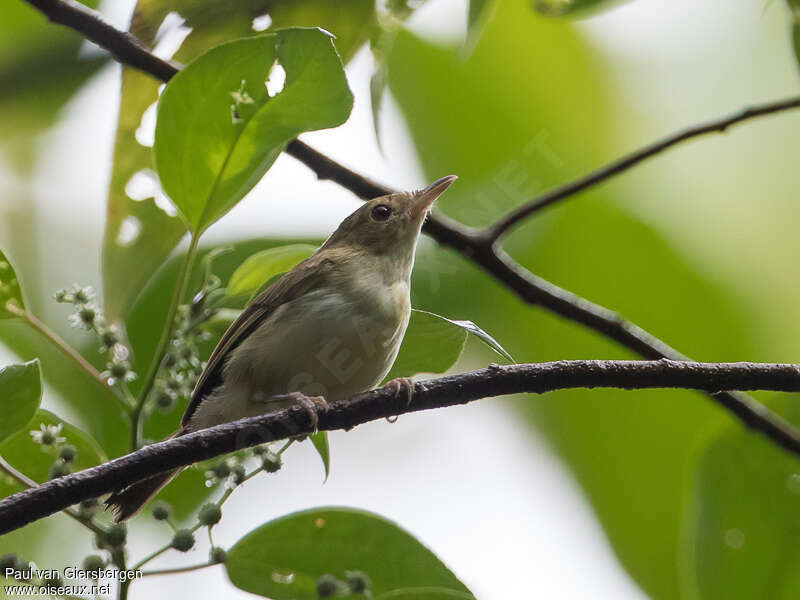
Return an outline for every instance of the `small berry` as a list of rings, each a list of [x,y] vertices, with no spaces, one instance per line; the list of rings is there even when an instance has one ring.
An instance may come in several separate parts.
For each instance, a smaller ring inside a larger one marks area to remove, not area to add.
[[[105,560],[101,556],[94,554],[96,555],[90,555],[85,558],[82,565],[84,570],[91,571],[96,571],[105,569],[106,564]]]
[[[174,407],[176,402],[175,398],[165,391],[161,391],[158,395],[155,402],[158,410],[162,412],[167,412],[171,411]]]
[[[219,506],[214,503],[207,503],[201,507],[198,515],[198,519],[203,526],[211,526],[217,524],[221,518],[221,511]]]
[[[345,574],[347,585],[351,594],[365,594],[371,587],[371,580],[364,572],[355,570],[353,571],[346,571]]]
[[[110,527],[105,534],[105,539],[108,545],[112,548],[119,548],[125,544],[127,537],[127,529],[125,525],[121,524],[117,524]]]
[[[84,325],[89,326],[93,325],[96,318],[96,312],[94,308],[89,306],[84,306],[79,309],[78,315],[81,321]]]
[[[113,361],[109,366],[109,371],[112,377],[116,379],[124,378],[127,374],[129,369],[126,363],[121,361]]]
[[[282,465],[282,460],[280,456],[270,450],[267,450],[262,457],[262,468],[266,471],[270,473],[274,473],[281,469]]]
[[[195,540],[191,531],[187,529],[182,529],[175,532],[171,545],[173,548],[182,552],[186,552],[194,546]]]
[[[71,302],[71,297],[69,297],[67,291],[63,289],[57,290],[54,295],[55,302],[62,303],[67,302]]]
[[[104,347],[109,349],[114,347],[119,341],[119,337],[117,333],[112,328],[103,329],[100,333],[100,339],[103,346]]]
[[[161,501],[157,501],[154,505],[152,510],[152,514],[155,519],[161,521],[168,520],[171,515],[171,507],[168,503]]]
[[[225,562],[227,557],[227,552],[223,548],[217,547],[213,547],[210,552],[210,562],[217,564]]]
[[[222,461],[211,467],[211,471],[215,477],[219,479],[223,479],[228,476],[231,472],[230,466],[226,461]]]
[[[46,587],[53,588],[63,587],[64,583],[63,579],[59,576],[54,577],[45,579],[44,578],[43,583]]]
[[[73,290],[72,297],[72,301],[77,304],[85,304],[91,300],[94,295],[92,289],[88,287],[86,288],[82,288],[75,286]]]
[[[28,561],[17,558],[17,559],[13,567],[14,571],[19,571],[24,573],[30,571],[32,567],[31,563]],[[24,576],[20,578],[23,581],[30,581],[29,577]]]
[[[0,556],[0,573],[4,573],[7,568],[12,568],[17,564],[18,558],[16,554],[11,553]]]
[[[244,482],[246,474],[245,467],[241,464],[235,464],[231,469],[232,477],[234,485],[238,485]]]
[[[162,362],[162,366],[167,369],[171,368],[177,364],[177,358],[173,352],[169,352],[165,354]]]
[[[72,463],[77,457],[77,448],[72,445],[64,445],[59,452],[59,458],[66,463]]]
[[[329,598],[338,594],[343,588],[342,582],[332,575],[328,574],[324,574],[317,580],[317,593],[320,598]]]
[[[49,479],[53,480],[58,478],[69,474],[71,470],[69,465],[61,461],[57,461],[51,465],[49,472]]]

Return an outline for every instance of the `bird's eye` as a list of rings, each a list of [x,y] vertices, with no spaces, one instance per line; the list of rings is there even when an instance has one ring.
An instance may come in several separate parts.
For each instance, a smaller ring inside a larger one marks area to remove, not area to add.
[[[379,204],[372,209],[371,214],[372,219],[376,221],[386,221],[390,217],[392,213],[392,209],[388,206],[384,204]]]

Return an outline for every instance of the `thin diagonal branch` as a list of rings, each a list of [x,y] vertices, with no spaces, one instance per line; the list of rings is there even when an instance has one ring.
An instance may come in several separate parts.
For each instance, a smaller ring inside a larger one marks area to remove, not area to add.
[[[30,311],[16,306],[12,304],[5,307],[7,311],[11,312],[46,339],[76,366],[116,400],[125,413],[129,412],[130,407],[127,397],[121,392],[108,384],[99,371],[78,352]]]
[[[51,22],[64,25],[80,33],[85,37],[110,53],[118,62],[132,66],[165,81],[178,72],[179,67],[154,55],[146,45],[133,35],[115,28],[104,20],[101,14],[74,0],[24,0],[45,14]]]
[[[603,334],[648,359],[665,358],[673,360],[687,360],[685,356],[648,332],[609,310],[561,288],[533,274],[505,253],[486,230],[480,231],[468,228],[441,215],[433,215],[425,223],[423,231],[440,243],[456,250],[528,303],[540,306]],[[155,57],[144,59],[142,52],[148,53],[144,45],[129,34],[117,30],[103,22],[99,13],[59,0],[26,0],[50,16],[55,21],[77,30],[102,47],[110,49],[119,61],[142,70],[166,82],[177,72],[178,68]],[[762,405],[743,394],[723,392],[709,395],[718,403],[731,412],[746,425],[765,434],[782,447],[800,455],[800,447],[794,442],[800,437],[800,433]],[[377,183],[341,165],[298,140],[288,143],[286,151],[312,169],[319,178],[335,181],[361,198],[366,199],[392,192],[390,188]],[[734,122],[795,107],[792,100],[752,107],[735,118]],[[671,145],[690,138],[684,131]],[[151,66],[148,60],[161,62]],[[635,166],[636,160],[625,168]]]
[[[773,114],[800,107],[800,95],[785,99],[752,106],[741,110],[737,113],[687,128],[641,148],[573,181],[558,187],[539,196],[513,210],[486,229],[484,235],[493,243],[515,226],[533,214],[555,203],[601,183],[682,142],[709,134],[726,132],[732,126],[754,118]]]
[[[224,424],[151,445],[102,465],[56,479],[0,500],[0,534],[16,529],[78,502],[105,494],[150,476],[244,448],[323,430],[348,430],[360,424],[397,415],[464,404],[483,398],[520,393],[542,393],[564,389],[610,387],[622,389],[676,388],[701,390],[712,394],[720,390],[766,390],[800,392],[800,365],[752,363],[700,363],[664,360],[654,361],[617,361],[587,360],[501,366],[492,365],[485,369],[414,383],[411,402],[393,384],[312,410],[306,406],[296,405],[264,415]],[[778,421],[770,422],[770,426],[779,427],[786,448],[800,454],[800,437],[778,416]]]

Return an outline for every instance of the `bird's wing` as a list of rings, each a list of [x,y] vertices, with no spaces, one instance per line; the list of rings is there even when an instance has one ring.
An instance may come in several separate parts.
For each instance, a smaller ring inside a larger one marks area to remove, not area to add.
[[[203,399],[222,383],[225,361],[233,350],[281,305],[299,297],[315,288],[334,265],[333,261],[327,258],[321,258],[315,255],[299,264],[260,294],[246,307],[221,338],[199,378],[192,395],[192,399],[182,419],[182,425],[186,425]]]

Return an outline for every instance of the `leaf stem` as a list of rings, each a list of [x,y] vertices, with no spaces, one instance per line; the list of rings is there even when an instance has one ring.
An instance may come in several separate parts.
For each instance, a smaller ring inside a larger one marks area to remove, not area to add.
[[[109,385],[96,368],[62,338],[39,319],[29,310],[20,308],[10,304],[5,309],[14,314],[49,341],[75,364],[78,368],[82,370],[105,391],[110,393],[127,414],[132,410],[132,403],[126,399],[125,395]]]
[[[175,317],[179,306],[186,293],[191,272],[191,268],[197,249],[199,234],[193,233],[191,237],[189,247],[182,261],[160,339],[157,344],[156,349],[137,401],[131,413],[131,451],[139,449],[142,437],[142,415],[144,406],[149,395],[153,388],[167,348],[173,333]]]
[[[142,576],[149,576],[182,573],[197,570],[216,565],[221,563],[213,563],[212,562],[182,567],[151,570],[142,572]]]
[[[132,570],[139,570],[142,566],[161,555],[172,547],[171,542],[163,546],[153,552],[131,567]]]

